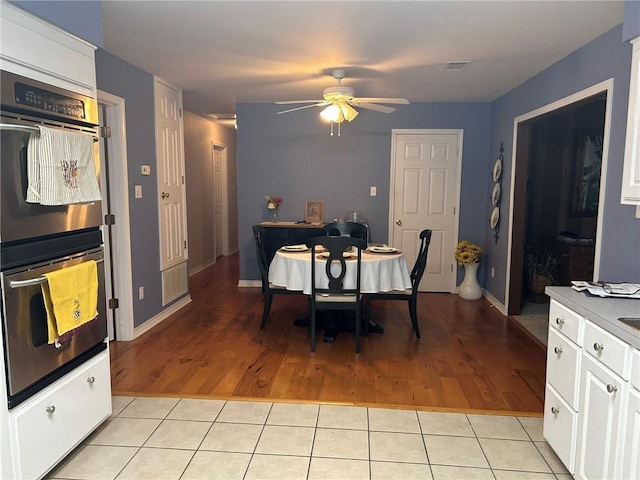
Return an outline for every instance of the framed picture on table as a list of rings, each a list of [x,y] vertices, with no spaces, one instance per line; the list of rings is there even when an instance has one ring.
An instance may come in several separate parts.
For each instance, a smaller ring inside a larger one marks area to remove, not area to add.
[[[305,222],[314,223],[324,223],[324,218],[325,202],[322,200],[314,200],[310,201],[308,199],[305,203]]]

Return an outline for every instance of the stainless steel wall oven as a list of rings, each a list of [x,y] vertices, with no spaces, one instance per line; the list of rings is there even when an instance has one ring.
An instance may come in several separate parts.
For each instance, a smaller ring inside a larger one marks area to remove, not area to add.
[[[3,344],[9,409],[13,407],[106,348],[106,326],[102,234],[100,227],[102,220],[101,203],[48,206],[26,202],[27,176],[27,152],[29,136],[35,133],[39,123],[53,128],[68,129],[98,138],[97,103],[95,99],[0,70],[0,277]],[[45,279],[42,274],[93,259],[98,263],[98,317],[54,344],[48,344],[46,318],[41,286]],[[99,172],[98,149],[96,144],[95,153],[96,171]]]

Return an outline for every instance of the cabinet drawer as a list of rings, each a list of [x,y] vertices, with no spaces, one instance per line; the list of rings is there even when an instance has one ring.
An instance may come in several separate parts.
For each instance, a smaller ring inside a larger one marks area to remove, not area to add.
[[[111,395],[108,354],[106,350],[12,411],[11,418],[17,477],[28,479],[41,477],[61,460],[84,438],[111,413]]]
[[[578,345],[582,345],[581,338],[581,333],[583,321],[582,317],[566,307],[551,299],[549,313],[549,325],[558,331],[562,332],[565,336]]]
[[[580,348],[568,340],[554,329],[550,329],[549,332],[547,354],[547,372],[546,380],[563,398],[574,410],[578,410],[579,379],[581,352]]]
[[[636,390],[640,390],[640,350],[633,350],[632,357],[632,363],[630,373],[630,383]]]
[[[592,323],[586,320],[585,324],[584,349],[590,354],[623,378],[628,380],[628,373],[626,370],[626,362],[629,346],[623,341]]]
[[[578,417],[576,412],[551,388],[547,385],[545,392],[545,407],[543,425],[543,435],[570,473],[574,474],[576,448],[577,424]]]

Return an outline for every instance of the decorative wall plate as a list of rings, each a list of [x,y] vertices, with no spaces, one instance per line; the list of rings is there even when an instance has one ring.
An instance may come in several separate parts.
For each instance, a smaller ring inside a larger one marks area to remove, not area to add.
[[[497,205],[501,195],[501,187],[500,183],[495,183],[494,186],[491,197],[491,201],[492,205],[496,206]]]
[[[490,217],[490,226],[493,230],[497,227],[499,219],[500,214],[499,209],[500,208],[496,206],[493,210]]]
[[[496,182],[500,179],[502,171],[502,162],[501,158],[499,158],[495,161],[493,169],[493,178],[494,182]]]

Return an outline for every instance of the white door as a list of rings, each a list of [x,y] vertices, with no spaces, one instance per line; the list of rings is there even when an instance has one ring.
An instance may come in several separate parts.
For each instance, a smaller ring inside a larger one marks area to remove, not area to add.
[[[419,245],[419,233],[425,229],[432,229],[432,236],[428,253],[426,270],[419,288],[420,291],[446,292],[455,292],[456,271],[454,257],[455,246],[457,239],[457,208],[459,201],[458,175],[462,141],[462,131],[427,130],[414,132],[398,130],[393,132],[392,146],[392,163],[390,197],[391,211],[389,232],[392,244],[404,251],[410,269],[416,258]]]
[[[185,213],[186,195],[184,180],[184,160],[182,126],[181,91],[156,78],[155,85],[157,166],[158,172],[157,177],[159,198],[160,258],[160,265],[161,271],[187,261],[186,219]]]
[[[214,145],[213,150],[214,184],[214,222],[215,229],[214,233],[215,237],[215,257],[217,258],[223,254],[223,186],[222,163],[222,149]]]

